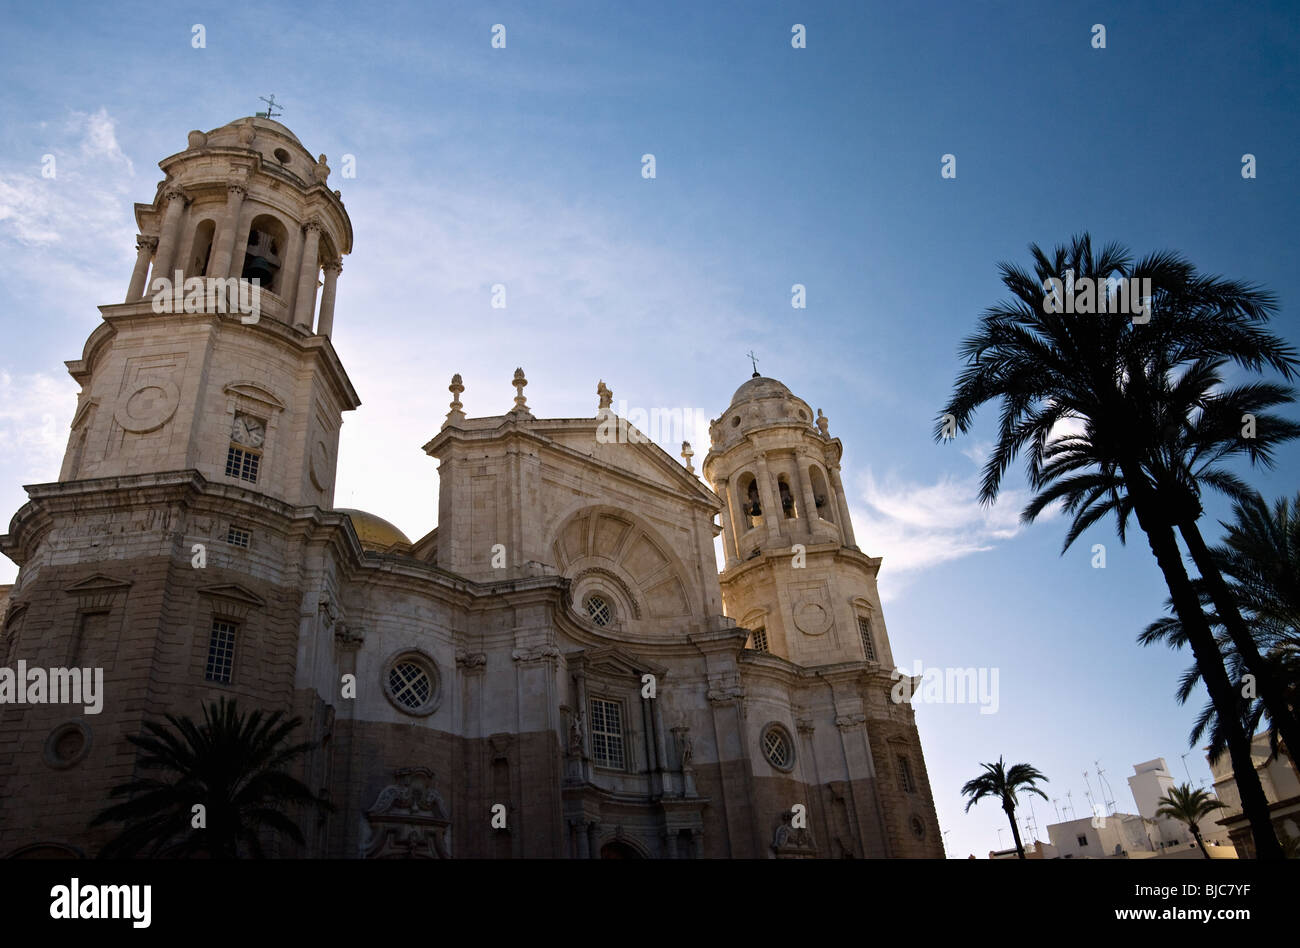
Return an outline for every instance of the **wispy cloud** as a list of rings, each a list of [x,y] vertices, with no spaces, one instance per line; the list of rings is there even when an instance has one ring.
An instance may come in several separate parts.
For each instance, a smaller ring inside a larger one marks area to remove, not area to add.
[[[884,556],[886,566],[881,575],[881,593],[884,600],[895,598],[917,574],[956,559],[989,551],[1014,538],[1025,529],[1018,518],[1030,495],[1025,489],[1003,489],[994,505],[984,505],[978,501],[979,477],[977,473],[961,476],[947,473],[930,482],[911,481],[892,476],[881,480],[869,469],[856,480],[857,496],[849,500],[858,543],[867,554]],[[973,461],[981,464],[989,445],[976,445],[964,453]],[[1048,509],[1043,518],[1055,516],[1055,510]]]

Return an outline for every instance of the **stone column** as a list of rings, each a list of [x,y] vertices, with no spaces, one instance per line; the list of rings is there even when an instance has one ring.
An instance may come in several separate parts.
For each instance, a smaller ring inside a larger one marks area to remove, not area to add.
[[[319,315],[317,325],[316,334],[328,337],[332,335],[332,327],[336,294],[337,279],[342,269],[341,261],[331,260],[324,263],[324,283],[321,295]]]
[[[840,518],[841,535],[844,545],[853,549],[857,549],[846,498],[839,472],[838,463],[827,466]]]
[[[134,302],[143,299],[150,264],[160,239],[155,236],[137,235],[136,243],[137,253],[137,258],[128,289],[125,302]]]
[[[728,479],[724,478],[717,482],[717,492],[724,502],[724,508],[721,514],[723,530],[725,565],[729,568],[739,564],[739,553],[734,516],[734,501],[730,494],[730,485]]]
[[[323,227],[320,221],[312,219],[305,224],[305,237],[294,311],[293,326],[305,329],[310,334],[313,325],[316,300],[317,277],[320,267],[318,257],[320,233]]]
[[[802,455],[796,454],[795,463],[800,492],[803,499],[804,518],[810,534],[816,533],[816,525],[819,518],[806,461]]]
[[[590,837],[584,822],[571,823],[572,831],[577,838],[578,858],[583,859],[587,859],[591,858],[590,851]]]
[[[243,201],[246,195],[246,188],[240,183],[227,183],[228,196],[227,205],[206,275],[220,279],[225,279],[239,274],[232,274],[232,258],[239,226],[240,214]]]
[[[764,454],[758,453],[757,458],[758,482],[764,522],[769,539],[776,540],[780,538],[780,528],[779,524],[781,517],[779,501],[774,490]]]
[[[159,242],[155,253],[152,280],[164,277],[171,280],[173,276],[171,272],[175,260],[186,197],[184,190],[172,185],[163,193],[168,202],[160,232]]]

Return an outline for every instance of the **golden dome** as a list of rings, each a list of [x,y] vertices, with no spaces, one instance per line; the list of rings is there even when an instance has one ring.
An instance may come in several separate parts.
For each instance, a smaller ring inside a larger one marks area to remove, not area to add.
[[[363,549],[384,552],[396,544],[410,546],[410,540],[393,524],[373,514],[356,509],[340,508],[334,512],[348,514]]]

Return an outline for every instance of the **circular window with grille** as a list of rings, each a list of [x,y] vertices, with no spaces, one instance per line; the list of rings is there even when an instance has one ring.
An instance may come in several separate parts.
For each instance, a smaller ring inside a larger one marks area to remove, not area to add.
[[[403,713],[420,716],[431,714],[436,708],[439,700],[439,679],[436,666],[428,657],[418,652],[404,652],[388,661],[384,675],[384,691],[389,701]]]
[[[593,595],[587,598],[585,606],[588,616],[596,625],[603,627],[609,625],[613,618],[613,611],[611,605],[603,596]]]
[[[764,730],[761,737],[761,745],[764,756],[772,767],[787,773],[793,769],[794,761],[794,745],[788,732],[780,725],[774,723],[767,726]]]

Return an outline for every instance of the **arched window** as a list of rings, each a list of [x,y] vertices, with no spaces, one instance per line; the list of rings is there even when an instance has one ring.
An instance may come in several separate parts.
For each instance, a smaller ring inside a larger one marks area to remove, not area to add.
[[[746,530],[754,528],[762,514],[762,509],[757,482],[752,474],[745,474],[740,478],[739,487],[741,500],[742,520]]]
[[[286,250],[287,237],[284,227],[274,216],[263,215],[254,219],[250,227],[243,268],[241,275],[243,279],[259,279],[261,288],[281,294],[283,282],[281,276],[282,256]]]
[[[215,221],[208,219],[200,222],[195,231],[191,248],[191,253],[185,269],[185,278],[200,277],[205,276],[211,254],[215,231]]]
[[[812,466],[810,470],[810,480],[818,517],[834,523],[834,500],[827,488],[826,480],[818,467]]]
[[[785,475],[779,475],[778,480],[778,487],[783,514],[785,518],[793,518],[797,517],[797,512],[795,499]]]

